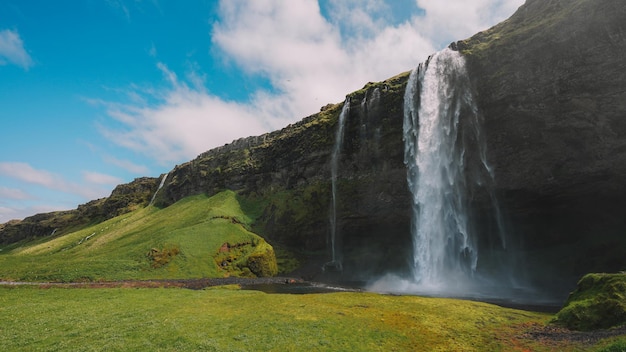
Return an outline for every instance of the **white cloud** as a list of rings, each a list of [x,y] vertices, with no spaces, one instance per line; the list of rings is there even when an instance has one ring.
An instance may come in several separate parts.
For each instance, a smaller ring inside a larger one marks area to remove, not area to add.
[[[448,0],[444,1],[438,0],[417,0],[417,5],[425,11],[425,15],[414,18],[414,25],[432,40],[449,42],[464,39],[501,21],[512,15],[515,10],[524,3],[524,0]]]
[[[149,156],[163,164],[188,160],[209,149],[236,139],[277,129],[317,111],[326,103],[342,101],[345,95],[361,87],[369,81],[379,81],[411,69],[434,52],[455,40],[464,39],[511,14],[524,0],[419,0],[415,3],[425,11],[408,17],[404,22],[391,21],[390,1],[376,0],[329,0],[331,18],[323,18],[318,2],[313,0],[222,0],[219,7],[219,21],[214,23],[211,40],[215,50],[220,50],[226,59],[251,76],[260,75],[271,83],[272,91],[256,90],[248,103],[226,101],[204,90],[204,76],[194,67],[181,79],[163,63],[157,64],[169,86],[165,90],[149,92],[137,90],[137,94],[150,94],[148,98],[125,104],[104,103],[110,116],[122,124],[123,128],[102,127],[102,133],[117,144]],[[159,104],[146,104],[157,100]]]
[[[25,50],[23,42],[18,32],[16,31],[6,29],[0,31],[0,65],[5,65],[8,63],[20,66],[26,70],[33,65],[33,61],[29,54]]]
[[[195,89],[180,81],[175,73],[171,71],[163,64],[159,62],[158,67],[163,73],[170,85],[168,89],[158,93],[149,100],[157,99],[161,102],[155,106],[120,104],[100,102],[106,106],[109,115],[126,126],[125,130],[114,129],[104,126],[100,127],[101,131],[107,138],[124,147],[143,153],[164,164],[191,158],[205,151],[208,147],[222,145],[240,137],[245,133],[252,135],[263,133],[267,130],[262,121],[246,106],[222,100],[207,94],[202,90]]]
[[[91,184],[108,185],[116,185],[122,182],[122,179],[114,176],[109,175],[91,171],[82,171],[83,177],[86,182]]]
[[[344,37],[366,37],[374,35],[388,25],[387,21],[391,20],[391,10],[389,5],[383,0],[328,0],[329,10],[329,20],[344,33]]]
[[[109,155],[105,155],[103,160],[107,163],[114,165],[134,174],[144,175],[148,174],[149,170],[147,166],[136,164],[128,160],[120,159]]]
[[[43,186],[49,188],[54,188],[58,187],[63,183],[61,179],[48,171],[35,169],[27,163],[17,162],[0,162],[0,174],[29,183]]]
[[[110,190],[66,181],[61,176],[45,170],[36,169],[27,163],[19,162],[0,162],[0,174],[17,180],[26,183],[41,186],[49,190],[77,195],[86,199],[93,199],[102,197],[109,194]],[[98,179],[93,175],[85,175],[86,181],[94,181]],[[102,178],[94,184],[101,184]]]

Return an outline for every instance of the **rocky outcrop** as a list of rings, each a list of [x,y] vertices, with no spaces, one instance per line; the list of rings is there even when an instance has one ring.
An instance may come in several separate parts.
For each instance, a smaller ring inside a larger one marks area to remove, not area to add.
[[[593,330],[614,328],[626,324],[626,274],[621,273],[617,274],[587,274],[579,281],[575,289],[569,296],[562,309],[556,314],[551,323],[565,327],[572,330]]]
[[[143,177],[126,184],[119,185],[114,189],[109,197],[91,201],[81,205],[76,209],[72,210],[38,214],[19,221],[13,221],[0,225],[0,244],[7,244],[40,237],[64,234],[81,228],[87,225],[94,224],[134,210],[139,207],[147,205],[158,185],[159,179],[147,177]]]

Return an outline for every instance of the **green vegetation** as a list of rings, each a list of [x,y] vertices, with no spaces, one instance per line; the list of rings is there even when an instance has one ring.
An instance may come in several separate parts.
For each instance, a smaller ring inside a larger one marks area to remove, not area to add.
[[[209,198],[203,195],[188,197],[167,208],[146,207],[114,218],[93,226],[55,238],[45,238],[30,242],[23,242],[2,248],[0,255],[0,278],[5,280],[48,281],[85,281],[135,279],[191,278],[236,276],[269,276],[277,274],[276,261],[272,247],[249,229],[257,214],[244,212],[236,194],[231,191],[224,191]],[[253,209],[252,204],[246,204],[247,208]],[[226,254],[228,258],[220,258]]]
[[[349,98],[355,98],[361,100],[368,91],[372,90],[377,88],[385,90],[400,91],[404,91],[406,83],[410,74],[410,71],[406,71],[383,81],[377,82],[369,82],[362,88],[349,94]]]
[[[74,289],[22,287],[0,287],[0,343],[5,351],[27,350],[118,351],[154,350],[161,351],[374,351],[577,351],[579,346],[561,342],[546,344],[524,337],[527,330],[543,324],[550,317],[545,314],[520,311],[476,302],[408,296],[389,296],[366,293],[344,293],[297,295],[265,294],[260,292],[235,290],[231,287],[196,291],[183,289]]]
[[[626,351],[626,338],[622,337],[615,339],[611,339],[608,341],[601,344],[600,345],[597,351],[600,352],[622,352]]]
[[[585,330],[604,329],[626,324],[626,274],[622,273],[618,274],[589,274],[584,276],[578,283],[577,288],[569,297],[564,307],[556,316],[553,320],[553,323],[572,329],[579,330]]]

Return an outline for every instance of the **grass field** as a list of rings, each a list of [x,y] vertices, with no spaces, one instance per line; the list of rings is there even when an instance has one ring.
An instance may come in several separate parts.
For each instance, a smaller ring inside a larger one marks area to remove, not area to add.
[[[384,295],[352,292],[301,295],[273,294],[241,290],[236,287],[219,287],[201,290],[173,288],[80,288],[68,284],[68,289],[53,285],[0,285],[0,351],[412,351],[592,351],[615,352],[626,350],[626,337],[611,338],[595,346],[578,339],[542,339],[532,332],[542,331],[553,315],[509,309],[482,303],[450,299]],[[276,260],[272,247],[250,230],[260,208],[258,203],[240,198],[234,192],[225,191],[211,197],[200,195],[186,198],[164,209],[150,206],[68,234],[0,247],[0,281],[55,281],[59,282],[207,278],[234,276],[253,276],[257,270],[276,273]]]
[[[185,289],[135,289],[121,288],[105,289],[13,287],[0,287],[0,345],[4,351],[304,351],[580,351],[583,347],[568,343],[543,343],[523,336],[526,329],[542,325],[550,319],[550,315],[503,308],[483,303],[448,299],[381,295],[370,293],[339,293],[300,295],[272,294],[221,287],[196,291]]]
[[[32,281],[86,281],[109,280],[220,277],[231,275],[253,276],[246,266],[246,259],[251,255],[268,253],[273,257],[272,248],[260,237],[249,230],[255,213],[242,210],[242,206],[234,192],[225,191],[209,198],[203,195],[188,197],[167,208],[146,207],[90,227],[55,238],[48,237],[29,242],[5,246],[0,253],[0,279]],[[220,254],[220,247],[228,243],[229,251]]]

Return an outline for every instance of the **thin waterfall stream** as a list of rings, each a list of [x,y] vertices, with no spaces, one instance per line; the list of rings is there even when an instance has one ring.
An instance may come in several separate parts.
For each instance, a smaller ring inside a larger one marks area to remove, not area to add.
[[[350,98],[345,99],[341,112],[338,118],[335,140],[331,156],[331,203],[330,226],[331,261],[324,265],[324,270],[341,271],[342,269],[342,265],[341,260],[337,246],[337,209],[338,203],[337,186],[337,182],[339,163],[344,136],[345,123],[346,119],[350,112]]]
[[[157,189],[153,195],[149,203],[149,205],[152,205],[155,199],[157,194],[161,189],[164,185],[167,178],[169,174],[169,171],[167,174],[166,172],[161,180],[159,185]]]

